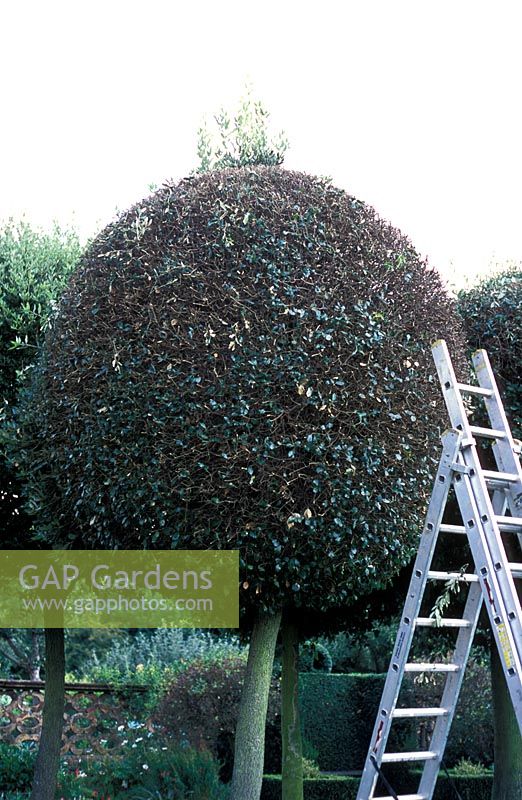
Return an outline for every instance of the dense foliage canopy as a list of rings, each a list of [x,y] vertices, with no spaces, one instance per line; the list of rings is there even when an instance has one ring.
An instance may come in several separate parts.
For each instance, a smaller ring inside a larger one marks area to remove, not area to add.
[[[483,348],[487,350],[497,378],[501,385],[505,404],[518,435],[522,437],[522,266],[512,266],[484,280],[469,290],[459,294],[458,309],[463,319],[470,344],[473,348]]]
[[[372,208],[320,179],[272,166],[215,171],[166,185],[108,226],[87,250],[67,290],[20,420],[19,458],[27,475],[29,496],[50,541],[75,546],[237,548],[241,549],[243,597],[269,607],[286,599],[321,610],[384,582],[412,556],[438,452],[438,435],[446,420],[431,359],[430,343],[443,334],[458,360],[464,351],[458,322],[439,275],[422,260],[405,237],[377,216]]]
[[[8,221],[0,229],[0,420],[6,414],[8,409],[16,400],[20,380],[28,366],[36,359],[38,347],[54,305],[63,291],[80,255],[80,246],[77,235],[72,231],[55,228],[49,232],[39,231],[25,222]],[[28,541],[31,522],[20,512],[19,489],[16,476],[5,460],[4,454],[0,449],[0,526],[5,547],[19,546]]]

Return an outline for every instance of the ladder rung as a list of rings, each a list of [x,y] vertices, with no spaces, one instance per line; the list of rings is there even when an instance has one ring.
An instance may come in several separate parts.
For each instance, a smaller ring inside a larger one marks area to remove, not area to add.
[[[427,795],[413,794],[409,794],[405,795],[396,795],[401,800],[428,800]],[[394,800],[393,796],[384,796],[382,797],[374,797],[373,800]]]
[[[486,397],[490,397],[493,396],[493,391],[489,389],[462,383],[458,383],[457,386],[461,392],[465,392],[470,394],[474,394]]]
[[[445,581],[448,580],[462,580],[463,582],[470,583],[477,582],[478,578],[476,574],[472,573],[449,572],[441,571],[428,571],[428,579]]]
[[[522,578],[522,563],[509,563],[509,567],[512,574],[514,578]]]
[[[439,532],[445,533],[460,534],[465,534],[466,530],[464,526],[459,525],[445,524],[441,524],[439,528]]]
[[[506,432],[502,430],[498,430],[494,429],[481,427],[477,426],[470,426],[470,429],[473,434],[483,438],[496,439],[501,439],[506,438]]]
[[[522,528],[522,518],[520,517],[496,516],[495,518],[501,530],[505,528]]]
[[[418,617],[416,620],[416,626],[423,627],[440,627],[463,628],[471,627],[469,620],[462,619],[444,618],[444,617],[437,621],[435,618],[430,618]]]
[[[448,715],[448,709],[437,707],[431,708],[396,708],[391,715],[395,718],[406,718],[429,717],[439,717]]]
[[[424,761],[436,759],[439,755],[433,751],[413,751],[415,752],[387,753],[383,754],[382,759],[382,763],[394,763],[416,761]]]
[[[448,663],[432,663],[412,662],[406,664],[404,668],[405,672],[456,672],[460,670],[460,665]]]
[[[490,482],[511,483],[519,481],[519,475],[516,473],[507,473],[488,470],[482,470],[482,473],[486,481]]]

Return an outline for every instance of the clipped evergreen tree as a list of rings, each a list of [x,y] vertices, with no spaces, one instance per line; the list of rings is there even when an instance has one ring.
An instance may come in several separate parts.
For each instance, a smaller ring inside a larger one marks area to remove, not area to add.
[[[0,418],[5,422],[17,401],[18,389],[36,356],[56,303],[80,255],[80,244],[75,232],[56,227],[48,233],[36,229],[24,221],[18,222],[11,220],[0,229]],[[64,650],[63,630],[46,630],[45,635],[46,648],[45,667],[46,687],[43,725],[35,771],[33,800],[47,800],[54,797],[61,740],[63,713]],[[11,549],[43,546],[41,539],[35,541],[31,515],[27,514],[20,501],[20,488],[15,455],[10,464],[4,446],[0,450],[0,521],[4,548]],[[32,668],[36,667],[33,656]],[[33,644],[38,639],[33,635]]]
[[[459,293],[458,308],[464,322],[470,346],[474,349],[483,348],[487,350],[496,377],[499,383],[513,430],[514,436],[522,437],[522,267],[513,264],[498,273],[486,278],[470,289]],[[491,663],[495,737],[495,767],[492,800],[503,800],[522,797],[522,738],[514,712],[496,646],[493,641],[491,649]],[[514,536],[505,544],[509,549],[509,561],[520,562],[522,558],[520,544]],[[522,602],[522,588],[519,583],[517,589]]]
[[[236,759],[232,789],[233,800],[259,800],[262,776],[264,724],[274,649],[283,607],[321,614],[346,605],[390,579],[413,554],[438,455],[438,435],[446,417],[431,359],[430,342],[444,334],[458,362],[464,359],[463,341],[452,305],[440,279],[399,232],[378,217],[372,208],[321,179],[275,167],[260,166],[214,171],[173,184],[168,183],[105,229],[86,251],[72,279],[46,343],[45,354],[19,418],[18,457],[25,473],[27,496],[50,543],[92,547],[239,548],[241,555],[241,601],[244,622],[252,625],[250,652],[236,738]]]

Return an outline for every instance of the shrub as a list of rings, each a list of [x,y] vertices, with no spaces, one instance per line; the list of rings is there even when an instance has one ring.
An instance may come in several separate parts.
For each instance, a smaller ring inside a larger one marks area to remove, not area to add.
[[[474,348],[484,348],[488,351],[494,371],[503,391],[506,407],[518,436],[522,436],[522,381],[520,365],[522,361],[522,267],[519,265],[510,267],[501,272],[485,279],[476,286],[459,294],[458,308],[463,320],[470,345]]]
[[[142,742],[139,736],[123,758],[108,757],[100,760],[90,760],[83,764],[82,773],[67,781],[62,778],[58,793],[66,800],[72,800],[79,795],[83,798],[109,797],[113,800],[126,800],[151,797],[160,800],[220,800],[225,797],[225,789],[219,781],[217,764],[208,752],[198,752],[188,747],[158,746],[149,738]]]
[[[341,632],[329,640],[319,640],[327,647],[332,663],[332,672],[337,673],[381,673],[387,670],[397,632],[397,621],[387,622],[378,621],[368,630],[352,633]]]
[[[241,690],[244,677],[246,662],[245,658],[236,656],[213,662],[194,662],[174,679],[159,706],[154,719],[164,733],[172,736],[178,741],[199,749],[208,749],[222,764],[221,776],[225,779],[230,778],[233,761],[234,740]],[[266,758],[272,767],[274,760],[274,744],[280,748],[279,717],[279,683],[274,679],[272,684],[267,721],[268,730]],[[277,763],[277,748],[275,758]]]
[[[169,629],[165,628],[152,631],[141,631],[134,635],[127,634],[116,640],[113,646],[103,653],[101,660],[94,651],[88,668],[90,672],[89,677],[103,681],[105,672],[119,675],[122,681],[134,683],[145,683],[150,676],[152,683],[156,683],[156,674],[166,670],[169,677],[181,671],[194,661],[214,661],[230,656],[235,657],[245,651],[234,636],[217,636],[206,630]]]
[[[317,641],[307,641],[302,643],[299,649],[299,671],[302,672],[314,671],[330,673],[332,670],[333,661],[327,646]]]
[[[31,785],[36,755],[36,751],[32,746],[20,745],[15,746],[3,743],[0,743],[0,789],[12,791],[21,791],[28,790]]]

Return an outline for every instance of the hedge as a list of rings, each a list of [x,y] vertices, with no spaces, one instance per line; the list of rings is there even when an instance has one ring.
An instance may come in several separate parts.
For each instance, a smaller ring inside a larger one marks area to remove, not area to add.
[[[326,771],[357,771],[363,768],[385,679],[384,674],[344,674],[300,673],[300,688],[303,734],[320,769]],[[488,668],[476,662],[470,662],[450,734],[445,755],[446,764],[453,766],[462,758],[488,765],[493,762],[493,734],[490,681]],[[419,750],[411,721],[404,721],[393,725],[389,749]],[[436,706],[439,689],[431,684],[415,687],[415,697],[409,701],[403,693],[400,704],[415,706]],[[280,767],[271,761],[267,765],[267,771],[277,773]]]
[[[300,693],[303,737],[317,754],[315,758],[321,769],[327,771],[351,771],[363,768],[384,683],[385,676],[381,674],[345,674],[301,673],[300,678]],[[415,749],[415,741],[408,723],[398,723],[393,726],[390,746],[405,749]]]
[[[452,775],[452,782],[443,774],[439,776],[433,800],[455,800],[454,784],[461,796],[462,800],[490,800],[493,780],[492,773],[486,772],[484,774],[473,776],[464,776]],[[326,776],[319,779],[307,779],[304,783],[304,800],[356,800],[359,778],[352,777]],[[280,776],[265,776],[260,800],[281,800],[281,781]],[[412,786],[416,788],[415,781]],[[418,780],[418,775],[414,780]]]

